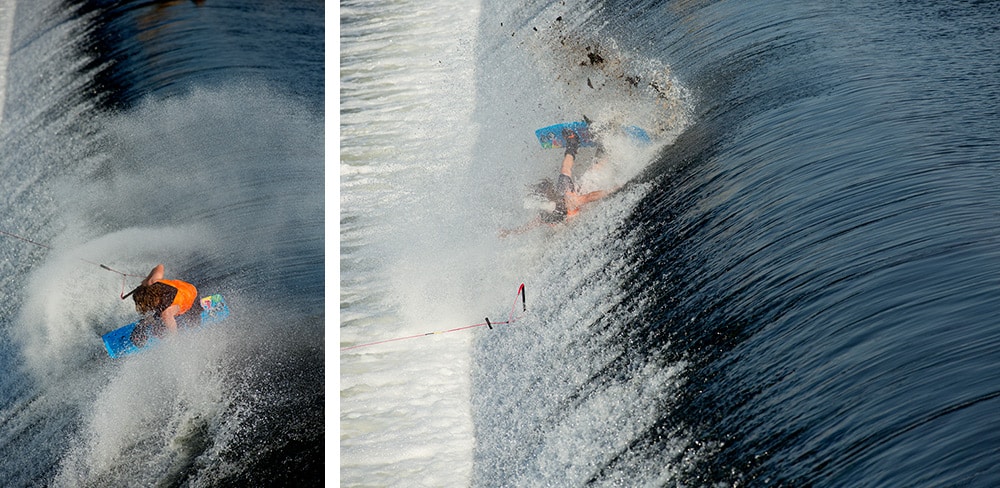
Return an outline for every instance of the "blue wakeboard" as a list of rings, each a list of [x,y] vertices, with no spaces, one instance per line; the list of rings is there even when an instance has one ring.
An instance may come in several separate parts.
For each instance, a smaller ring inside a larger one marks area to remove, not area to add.
[[[111,358],[118,358],[137,353],[155,346],[162,340],[150,334],[144,345],[138,346],[131,340],[132,332],[140,322],[136,321],[107,333],[102,336],[105,347]],[[199,324],[193,328],[202,327],[220,322],[227,318],[231,314],[228,306],[221,295],[216,294],[201,298],[199,302],[202,307]]]
[[[597,143],[593,135],[590,131],[590,125],[585,121],[563,123],[541,128],[535,131],[536,137],[543,148],[561,148],[565,147],[565,140],[562,133],[565,128],[576,132],[580,140],[580,147],[589,147],[596,146]],[[645,130],[637,126],[622,126],[621,129],[630,139],[638,144],[643,145],[651,143],[651,138]]]

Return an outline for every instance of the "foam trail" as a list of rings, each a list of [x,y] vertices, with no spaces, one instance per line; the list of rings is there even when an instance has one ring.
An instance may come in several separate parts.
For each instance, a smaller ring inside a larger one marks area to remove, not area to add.
[[[4,106],[6,97],[7,77],[7,68],[11,49],[13,29],[13,24],[15,16],[16,4],[15,0],[5,0],[0,3],[0,128],[3,124]]]
[[[479,6],[476,2],[439,2],[443,5],[341,5],[341,322],[341,347],[482,321],[485,312],[465,299],[461,286],[468,281],[467,254],[455,252],[453,243],[461,240],[464,230],[450,225],[447,215],[461,209],[463,196],[454,194],[455,170],[468,162],[476,133],[472,120],[473,69],[471,52]],[[471,475],[472,424],[469,406],[469,334],[458,333],[349,351],[340,356],[341,483],[345,486],[467,486]],[[502,311],[507,298],[492,304]],[[502,290],[505,298],[518,283]]]

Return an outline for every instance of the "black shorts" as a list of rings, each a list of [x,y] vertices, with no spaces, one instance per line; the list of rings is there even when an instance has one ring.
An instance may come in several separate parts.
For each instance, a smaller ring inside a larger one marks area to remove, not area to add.
[[[543,222],[553,224],[563,222],[566,218],[568,213],[565,201],[566,193],[575,192],[575,185],[571,177],[564,174],[560,174],[556,184],[556,192],[558,195],[555,211],[543,213],[542,218]]]
[[[576,188],[572,178],[564,174],[560,174],[557,181],[556,188],[558,193],[563,196],[567,193],[576,191]]]

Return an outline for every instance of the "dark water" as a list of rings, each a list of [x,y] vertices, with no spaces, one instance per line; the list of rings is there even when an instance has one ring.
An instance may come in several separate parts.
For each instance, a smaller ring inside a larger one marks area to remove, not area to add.
[[[514,101],[527,92],[502,60],[525,58],[552,64],[553,51],[531,52],[523,46],[576,36],[579,60],[594,46],[613,40],[620,57],[650,59],[667,66],[691,95],[690,123],[628,187],[643,196],[611,226],[577,224],[553,235],[528,283],[530,323],[479,338],[474,356],[473,401],[476,432],[475,485],[857,486],[997,486],[1000,482],[1000,177],[1000,2],[652,2],[626,1],[559,5],[485,5],[480,23],[479,98],[494,101],[504,89]],[[565,95],[556,101],[567,118],[587,110]],[[479,106],[482,124],[503,120],[504,109]],[[569,80],[568,94],[594,90],[581,80]]]
[[[0,236],[0,272],[3,284],[0,324],[0,486],[248,486],[321,484],[324,458],[323,403],[324,242],[323,188],[324,4],[318,1],[283,2],[207,0],[146,2],[21,2],[7,11],[12,27],[9,51],[0,142],[3,208],[0,229],[32,239],[36,244]],[[156,263],[165,263],[168,276],[194,282],[202,293],[223,293],[234,313],[225,324],[132,359],[108,361],[99,336],[134,318],[131,304],[118,299],[121,288],[139,283],[96,267],[95,262],[142,277]]]

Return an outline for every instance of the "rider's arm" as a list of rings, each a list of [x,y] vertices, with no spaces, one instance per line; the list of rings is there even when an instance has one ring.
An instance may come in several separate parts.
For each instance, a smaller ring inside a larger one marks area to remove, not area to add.
[[[175,334],[177,331],[177,325],[175,317],[177,316],[180,310],[179,306],[175,304],[170,306],[161,313],[160,317],[170,334]]]
[[[158,281],[163,279],[164,275],[164,268],[163,264],[159,264],[153,268],[147,277],[143,280],[142,284],[148,286]]]

